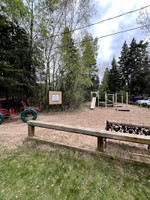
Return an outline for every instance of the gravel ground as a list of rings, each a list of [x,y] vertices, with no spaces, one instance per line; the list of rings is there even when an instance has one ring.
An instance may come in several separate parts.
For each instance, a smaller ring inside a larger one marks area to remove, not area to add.
[[[106,120],[116,122],[150,126],[150,109],[146,108],[143,108],[131,105],[127,105],[131,112],[121,112],[117,111],[113,108],[96,107],[94,110],[90,110],[90,104],[86,104],[80,109],[76,111],[70,112],[71,111],[65,112],[58,112],[40,113],[38,116],[37,121],[52,122],[71,125],[91,128],[98,129],[105,129]],[[14,149],[22,145],[27,136],[27,124],[22,122],[19,118],[11,118],[9,119],[5,119],[3,123],[0,126],[0,150],[9,149]],[[36,128],[36,136],[46,140],[49,140],[53,142],[65,144],[85,149],[90,150],[95,150],[97,145],[97,140],[95,137],[79,135],[78,134],[62,132],[48,129]],[[150,163],[150,150],[147,149],[147,145],[136,144],[132,143],[123,142],[112,140],[108,140],[107,144],[106,153],[116,155],[123,158],[130,158],[141,161]],[[148,155],[146,157],[142,155]],[[139,154],[141,155],[134,155]]]

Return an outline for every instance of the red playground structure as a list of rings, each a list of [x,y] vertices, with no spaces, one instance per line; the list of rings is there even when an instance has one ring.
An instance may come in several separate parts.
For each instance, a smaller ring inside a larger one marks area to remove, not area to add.
[[[21,102],[23,106],[24,110],[29,109],[37,110],[36,111],[39,115],[39,108],[37,107],[31,106],[27,106],[25,102],[23,101],[21,101]]]
[[[37,114],[39,114],[39,109],[36,107],[27,107],[24,102],[22,101],[21,100],[22,105],[24,103],[23,108],[24,106],[24,111],[20,113],[15,113],[14,109],[13,107],[8,109],[1,108],[1,101],[0,104],[0,124],[2,124],[5,118],[7,118],[21,115],[21,118],[23,122],[27,122],[29,120],[35,120],[37,118]]]

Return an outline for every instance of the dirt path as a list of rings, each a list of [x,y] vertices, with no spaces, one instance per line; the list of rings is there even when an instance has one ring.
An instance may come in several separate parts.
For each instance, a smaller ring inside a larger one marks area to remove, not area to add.
[[[150,109],[144,108],[140,108],[136,106],[129,105],[130,112],[120,112],[115,110],[115,108],[107,108],[97,107],[93,110],[90,110],[90,105],[85,105],[79,110],[75,112],[69,112],[51,113],[47,114],[41,113],[40,114],[37,119],[39,121],[52,122],[71,125],[76,126],[86,127],[98,129],[105,129],[106,120],[111,121],[141,125],[150,125]],[[18,146],[20,146],[27,136],[27,124],[22,122],[19,118],[17,119],[8,119],[4,120],[3,124],[0,125],[0,149],[14,149]],[[80,135],[52,130],[36,128],[36,135],[40,137],[54,142],[75,146],[80,148],[84,148],[90,150],[95,150],[97,145],[97,140],[93,137]],[[147,148],[147,145],[133,144],[130,143],[113,141],[109,140],[107,146],[107,153],[114,154],[126,158],[132,157],[134,159],[143,161],[150,162],[150,158],[146,158],[142,156],[135,156],[134,153],[141,154],[145,154],[150,156],[150,152]]]

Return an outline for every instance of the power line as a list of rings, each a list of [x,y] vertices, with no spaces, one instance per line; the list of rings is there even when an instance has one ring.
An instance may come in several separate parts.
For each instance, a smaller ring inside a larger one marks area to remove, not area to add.
[[[143,26],[131,28],[131,29],[121,31],[114,33],[102,36],[96,38],[98,38],[99,39],[111,36],[123,33],[135,30],[146,27],[146,25],[143,25]]]
[[[124,13],[121,14],[113,17],[108,18],[98,22],[87,25],[79,28],[77,28],[71,31],[81,30],[79,29],[81,29],[92,26],[102,23],[108,21],[121,17],[125,15],[130,14],[134,12],[136,12],[142,9],[144,9],[148,7],[150,7],[150,5],[147,5],[147,6],[139,8],[140,9],[137,9]]]
[[[74,29],[69,32],[73,32],[81,29],[82,29],[93,26],[98,24],[103,23],[107,21],[109,21],[123,16],[129,14],[139,11],[142,9],[144,9],[150,7],[150,5],[149,5],[142,7],[138,9],[133,10],[128,12],[123,13],[119,15],[105,19],[101,21],[96,22],[85,26]],[[53,36],[50,37],[55,37],[63,34],[67,34],[68,32],[64,32],[66,33],[57,34]]]
[[[98,40],[104,38],[116,35],[124,33],[131,31],[132,31],[146,27],[148,25],[144,25],[142,26],[136,27],[121,31],[109,34],[97,37],[96,37]],[[66,47],[70,45],[61,45],[63,46],[59,46],[53,49],[53,50],[56,49]],[[76,44],[85,43],[90,41],[92,40],[86,40],[81,42],[75,43],[73,44]]]

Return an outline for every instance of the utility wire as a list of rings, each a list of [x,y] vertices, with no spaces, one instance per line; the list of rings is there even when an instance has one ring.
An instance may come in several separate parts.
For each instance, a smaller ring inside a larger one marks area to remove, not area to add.
[[[129,14],[139,11],[142,9],[144,9],[150,7],[150,5],[149,5],[142,7],[138,9],[133,10],[128,12],[123,13],[119,15],[105,19],[101,21],[96,22],[85,26],[74,29],[70,31],[69,32],[72,32],[82,29],[93,26],[98,24],[103,23],[107,21],[109,21],[123,16]],[[57,34],[53,36],[50,37],[55,37],[63,34],[67,34],[68,32],[64,32],[66,33]]]
[[[111,36],[123,33],[135,30],[146,27],[148,25],[143,25],[143,26],[131,28],[131,29],[121,31],[114,33],[102,36],[96,38],[98,38],[99,39]]]
[[[77,28],[73,30],[72,31],[72,32],[78,30],[88,27],[96,25],[101,23],[115,19],[121,17],[125,15],[130,14],[134,12],[136,12],[142,9],[144,9],[148,7],[150,7],[150,5],[147,5],[147,6],[139,8],[140,9],[137,9],[124,13],[121,14],[110,18],[105,19],[101,21],[87,25],[79,28]]]
[[[142,26],[136,27],[121,31],[109,34],[97,37],[95,38],[99,40],[100,39],[112,36],[124,33],[131,31],[132,31],[146,27],[148,25],[144,25]],[[60,48],[66,47],[70,45],[69,43],[69,45],[65,45],[59,46],[51,50],[54,50]],[[77,43],[73,43],[76,44],[85,43],[90,41],[92,40],[86,40],[84,41],[79,42]]]

